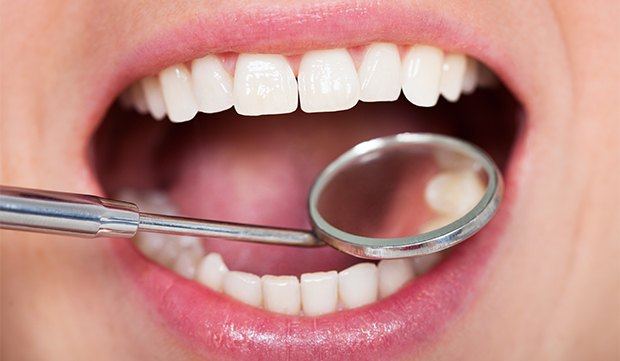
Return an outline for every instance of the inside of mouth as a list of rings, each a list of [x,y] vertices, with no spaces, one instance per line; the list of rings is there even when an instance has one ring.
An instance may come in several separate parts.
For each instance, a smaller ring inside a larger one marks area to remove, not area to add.
[[[396,102],[376,103],[360,103],[346,111],[307,114],[299,110],[289,114],[249,117],[238,115],[233,109],[215,114],[199,114],[190,122],[176,124],[158,120],[115,105],[111,108],[92,139],[93,166],[102,187],[109,196],[121,194],[125,189],[154,190],[166,194],[180,214],[192,217],[263,225],[310,229],[306,200],[312,183],[324,167],[349,148],[368,139],[405,132],[428,132],[450,135],[476,144],[490,154],[501,168],[506,166],[517,133],[519,106],[506,88],[499,86],[493,89],[480,89],[454,103],[441,100],[432,109],[413,106],[402,95]],[[202,242],[206,251],[221,254],[229,268],[256,274],[297,275],[307,272],[341,270],[361,260],[327,247],[309,249],[208,239]]]

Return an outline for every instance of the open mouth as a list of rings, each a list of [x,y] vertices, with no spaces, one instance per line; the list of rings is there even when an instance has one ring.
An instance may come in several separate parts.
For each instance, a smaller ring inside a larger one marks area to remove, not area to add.
[[[396,41],[350,42],[339,47],[313,45],[301,52],[293,45],[291,50],[244,52],[220,43],[216,51],[180,55],[175,61],[149,60],[149,66],[130,76],[91,138],[92,163],[101,188],[107,195],[134,201],[149,211],[236,222],[309,229],[306,199],[310,186],[323,167],[353,145],[372,138],[404,132],[434,132],[466,139],[487,151],[504,171],[508,169],[524,111],[514,95],[493,73],[494,65],[483,65],[484,52],[473,54],[444,45],[448,41],[423,42],[400,40]],[[120,240],[112,240],[112,245],[126,269],[163,319],[199,352],[215,357],[237,359],[390,358],[427,342],[470,302],[506,213],[501,211],[499,217],[478,235],[445,254],[371,263],[349,256],[328,247],[308,249],[217,240],[142,234],[132,245]]]

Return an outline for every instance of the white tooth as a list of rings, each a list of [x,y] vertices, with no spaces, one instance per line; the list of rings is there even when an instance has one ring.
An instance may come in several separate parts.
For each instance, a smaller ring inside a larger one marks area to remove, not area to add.
[[[296,276],[279,276],[265,275],[261,278],[262,282],[263,304],[265,309],[273,312],[290,315],[296,315],[299,313],[301,305],[300,292],[300,283]]]
[[[478,80],[478,65],[477,61],[467,56],[466,68],[463,81],[462,90],[463,94],[471,94],[475,90]]]
[[[148,111],[147,104],[145,98],[140,82],[137,82],[131,86],[131,98],[136,110],[141,114],[146,114]]]
[[[194,60],[191,65],[192,82],[194,93],[198,106],[198,110],[205,113],[213,113],[227,110],[233,106],[233,80],[230,74],[224,68],[219,58],[213,55]]]
[[[380,261],[377,267],[378,271],[379,287],[379,296],[382,298],[389,296],[397,291],[407,282],[414,278],[414,271],[411,259],[395,259],[393,260],[384,260]]]
[[[161,71],[159,75],[160,82],[168,116],[172,122],[181,122],[190,120],[197,114],[197,104],[193,94],[191,82],[191,76],[189,71],[185,65],[181,64],[177,64]]]
[[[439,85],[442,71],[443,55],[443,50],[430,46],[418,45],[412,47],[407,51],[402,64],[401,81],[403,93],[410,102],[418,106],[430,107],[436,105],[439,95]]]
[[[226,275],[229,271],[220,254],[216,253],[210,253],[200,261],[195,276],[196,280],[200,283],[214,290],[219,291],[223,291],[223,281]]]
[[[260,277],[255,274],[237,271],[230,271],[225,275],[223,285],[224,293],[244,303],[257,307],[261,306],[262,296]]]
[[[155,119],[159,120],[163,119],[166,114],[166,109],[162,91],[159,82],[159,78],[152,76],[148,76],[141,81],[141,84],[145,99],[147,107],[150,113]]]
[[[459,217],[471,210],[480,200],[485,192],[485,188],[478,174],[474,171],[447,171],[438,173],[428,183],[425,190],[425,199],[430,208],[443,215],[453,215]]]
[[[452,102],[457,101],[460,96],[462,88],[466,66],[466,57],[462,54],[456,54],[452,53],[445,56],[443,64],[443,68],[440,85],[440,91],[444,98]]]
[[[154,233],[138,233],[134,241],[136,246],[146,257],[153,260],[163,247],[167,239],[165,235]]]
[[[352,58],[346,49],[332,49],[330,50],[319,50],[311,51],[303,55],[300,63],[298,76],[300,101],[302,110],[307,113],[336,111],[350,109],[359,101],[359,82]]]
[[[338,299],[338,275],[336,271],[323,272],[307,273],[301,275],[301,299],[304,315],[309,316],[317,316],[337,311],[336,310]]]
[[[478,70],[478,83],[481,87],[490,88],[494,87],[498,84],[498,80],[496,76],[492,73],[492,71],[485,66],[480,64],[479,63]]]
[[[416,275],[421,275],[427,272],[442,259],[442,255],[438,253],[434,253],[429,255],[414,257],[413,256],[412,260],[414,271]]]
[[[366,305],[376,301],[378,294],[378,282],[377,267],[372,263],[360,263],[340,272],[338,276],[339,297],[345,309],[350,309]]]
[[[173,236],[165,236],[165,243],[158,252],[154,255],[152,259],[159,264],[166,267],[169,267],[173,265],[181,250],[178,240]]]
[[[297,107],[297,83],[290,65],[284,56],[269,54],[240,54],[236,63],[233,95],[235,109],[239,114],[252,116],[270,114],[280,114],[293,112]]]
[[[398,99],[401,90],[400,75],[401,62],[398,48],[395,44],[387,43],[376,43],[370,45],[366,50],[363,60],[358,72],[360,83],[360,100],[365,102],[386,101],[393,101]]]
[[[178,274],[186,278],[190,279],[194,278],[195,273],[197,264],[200,259],[200,256],[194,253],[183,250],[182,249],[174,262],[172,269]]]

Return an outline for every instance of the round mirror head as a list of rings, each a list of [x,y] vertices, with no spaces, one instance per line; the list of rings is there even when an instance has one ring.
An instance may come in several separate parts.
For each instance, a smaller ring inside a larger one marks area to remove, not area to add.
[[[373,259],[398,258],[434,253],[455,245],[477,232],[492,218],[500,202],[502,193],[501,175],[490,157],[477,147],[456,138],[432,134],[403,133],[397,135],[374,139],[357,145],[334,161],[320,174],[311,190],[309,200],[310,214],[315,233],[323,241],[340,250],[358,257]]]

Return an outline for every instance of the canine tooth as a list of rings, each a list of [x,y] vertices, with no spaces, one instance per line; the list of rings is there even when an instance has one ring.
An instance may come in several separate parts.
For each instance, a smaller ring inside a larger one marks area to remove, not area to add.
[[[466,68],[463,81],[462,88],[462,92],[465,94],[471,94],[475,90],[478,80],[478,65],[477,61],[467,56]]]
[[[423,45],[417,45],[412,47],[407,51],[402,64],[401,79],[403,93],[410,102],[418,106],[430,107],[435,105],[439,96],[439,85],[442,71],[443,55],[443,51],[435,47]]]
[[[263,304],[265,309],[273,312],[290,315],[297,315],[299,312],[301,307],[300,290],[300,283],[296,276],[279,276],[265,275],[261,278],[262,282]]]
[[[131,97],[134,106],[137,111],[141,114],[146,114],[148,111],[147,105],[143,91],[139,81],[131,86]]]
[[[182,122],[190,120],[197,114],[197,104],[193,94],[191,82],[191,76],[189,71],[185,65],[181,64],[177,64],[161,71],[159,75],[160,82],[168,116],[172,122]]]
[[[437,253],[433,253],[428,255],[415,257],[412,258],[413,268],[416,275],[421,275],[426,273],[442,259],[441,254]]]
[[[216,253],[210,253],[201,260],[196,271],[195,277],[198,282],[214,290],[222,292],[223,288],[223,281],[226,275],[229,271],[220,254]]]
[[[464,171],[448,171],[440,172],[431,179],[426,186],[425,191],[425,199],[430,208],[443,215],[454,215],[459,217],[463,215],[473,208],[481,199],[485,191],[485,187],[476,172],[468,170]]]
[[[336,310],[338,299],[338,273],[335,271],[323,272],[306,273],[301,275],[301,280],[300,284],[301,290],[301,299],[304,315],[309,316],[317,316],[337,311]]]
[[[310,51],[303,55],[299,67],[298,81],[299,85],[299,95],[302,110],[307,113],[336,111],[350,109],[359,101],[359,82],[352,58],[346,49],[331,49]]]
[[[236,63],[233,95],[235,111],[242,115],[283,114],[293,112],[297,107],[297,83],[290,65],[284,56],[273,54],[240,54]]]
[[[237,271],[230,271],[224,276],[223,287],[224,293],[244,303],[257,307],[261,306],[262,297],[261,282],[260,278],[255,274]]]
[[[366,305],[376,301],[378,294],[378,284],[377,267],[372,263],[360,263],[340,272],[338,276],[339,297],[345,309],[350,309]]]
[[[358,76],[360,81],[360,100],[365,102],[386,101],[393,101],[398,99],[401,90],[400,77],[400,72],[401,64],[399,50],[395,44],[387,43],[374,43],[367,48],[361,65],[358,72]]]
[[[443,68],[440,85],[440,91],[444,98],[452,102],[457,101],[461,93],[466,66],[466,57],[462,54],[457,54],[453,53],[445,56],[443,63]]]
[[[209,55],[202,58],[194,60],[191,65],[192,82],[195,98],[197,102],[199,111],[206,113],[213,113],[227,110],[233,106],[233,80],[230,74],[224,68],[219,58],[213,55]]]
[[[378,270],[379,296],[384,298],[398,291],[404,284],[413,279],[415,275],[411,259],[395,259],[393,260],[383,260],[378,263],[377,270]]]
[[[142,79],[141,84],[145,99],[147,107],[150,113],[155,119],[160,120],[164,118],[166,114],[166,108],[160,84],[158,78],[153,76],[149,76]]]

